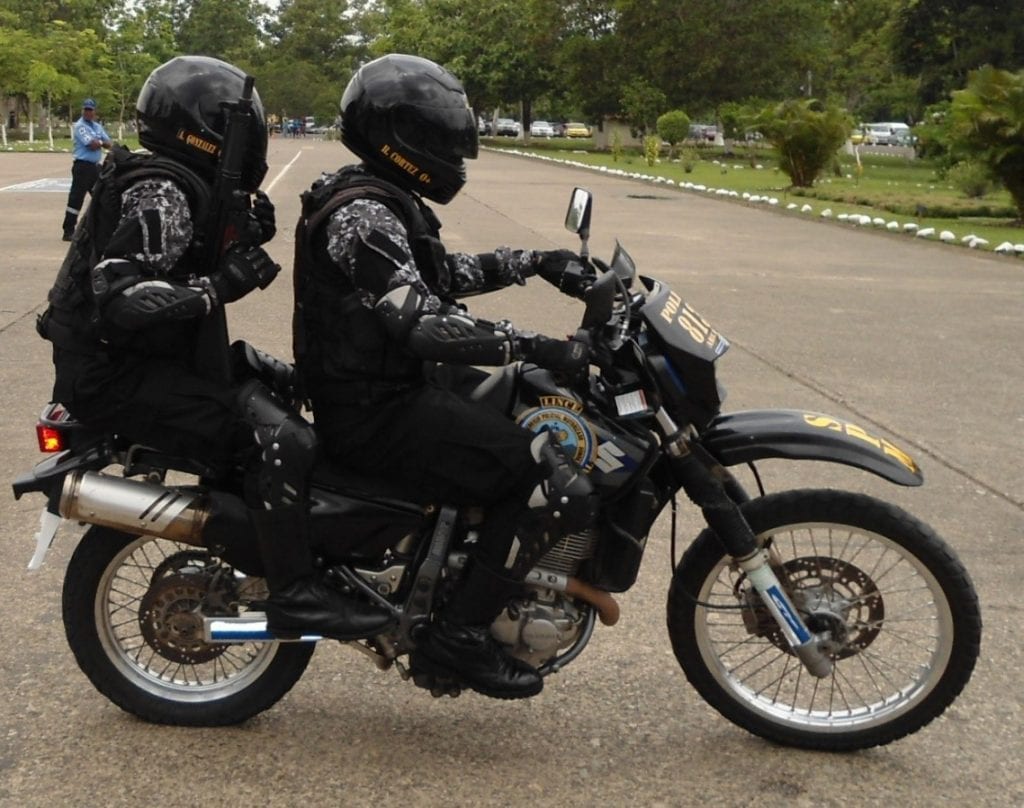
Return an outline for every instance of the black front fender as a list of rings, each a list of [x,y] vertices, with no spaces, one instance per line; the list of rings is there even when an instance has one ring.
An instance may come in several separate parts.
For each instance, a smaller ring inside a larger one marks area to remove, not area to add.
[[[871,472],[895,483],[908,486],[922,485],[923,476],[917,464],[909,454],[888,440],[873,435],[861,427],[829,415],[796,410],[755,410],[721,415],[715,419],[701,435],[700,442],[723,466],[730,466],[770,458],[829,461],[852,466]]]

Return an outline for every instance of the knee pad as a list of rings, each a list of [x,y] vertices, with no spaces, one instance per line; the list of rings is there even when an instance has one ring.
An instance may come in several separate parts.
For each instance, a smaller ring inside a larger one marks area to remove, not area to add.
[[[256,472],[258,492],[265,505],[272,508],[300,504],[305,500],[308,477],[314,463],[317,443],[314,428],[295,412],[287,408],[260,383],[255,381],[246,384],[239,390],[238,403],[241,417],[253,430],[261,452],[259,467]]]
[[[542,433],[531,443],[531,452],[541,470],[542,478],[533,491],[528,502],[528,511],[517,532],[517,536],[524,546],[511,566],[532,565],[555,543],[564,536],[587,529],[597,517],[598,499],[588,478],[549,433]]]

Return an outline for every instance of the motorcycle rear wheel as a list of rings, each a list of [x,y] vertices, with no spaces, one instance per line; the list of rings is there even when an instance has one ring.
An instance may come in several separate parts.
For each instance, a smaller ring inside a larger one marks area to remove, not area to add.
[[[791,652],[741,571],[730,561],[712,530],[703,531],[684,555],[673,576],[668,602],[668,626],[674,652],[685,674],[704,699],[730,721],[759,736],[782,744],[817,750],[846,751],[883,745],[921,729],[945,710],[967,684],[979,652],[982,621],[977,597],[967,572],[950,548],[925,524],[896,507],[867,496],[832,490],[805,490],[770,495],[742,505],[743,513],[760,541],[767,546],[788,579],[788,593],[814,631],[830,630],[836,641],[829,649],[834,671],[823,680],[812,677]]]
[[[73,553],[66,572],[63,591],[63,618],[68,642],[82,671],[102,694],[124,710],[152,723],[188,726],[221,726],[239,723],[273,706],[291,689],[304,672],[314,651],[314,643],[255,643],[219,645],[205,643],[195,635],[196,617],[191,613],[210,578],[202,570],[212,560],[204,549],[150,536],[135,536],[109,528],[91,526]]]

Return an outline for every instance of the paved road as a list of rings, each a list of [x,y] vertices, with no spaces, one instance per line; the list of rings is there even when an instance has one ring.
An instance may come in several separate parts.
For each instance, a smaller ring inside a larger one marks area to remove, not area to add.
[[[880,750],[844,756],[795,752],[767,744],[730,725],[700,701],[680,673],[666,644],[663,607],[669,572],[667,519],[657,523],[637,587],[620,598],[624,615],[618,627],[598,630],[587,653],[551,681],[541,696],[524,704],[503,704],[472,695],[440,701],[372,667],[347,648],[322,646],[303,680],[280,705],[242,727],[212,731],[153,727],[125,715],[98,695],[79,672],[64,642],[59,612],[62,573],[74,543],[73,530],[62,532],[42,572],[25,572],[40,501],[0,496],[0,553],[8,571],[0,580],[0,683],[0,805],[360,805],[398,800],[411,805],[933,805],[968,799],[974,805],[1024,804],[1021,669],[1024,663],[1018,631],[1024,524],[1024,380],[1019,344],[1024,328],[1024,263],[788,215],[490,152],[471,166],[469,189],[444,211],[446,240],[455,249],[574,246],[561,224],[570,189],[580,183],[596,192],[592,248],[606,257],[619,236],[644,272],[667,280],[735,343],[721,365],[732,408],[787,406],[818,409],[852,419],[915,451],[927,474],[925,488],[900,490],[857,472],[813,464],[769,464],[765,475],[771,489],[831,483],[888,496],[929,521],[959,549],[981,593],[985,623],[984,655],[967,690],[946,716],[917,735]],[[33,334],[33,320],[64,251],[57,235],[65,196],[58,192],[0,190],[0,337],[1,474],[7,480],[37,461],[32,426],[51,384],[47,346]],[[285,265],[290,259],[299,192],[313,177],[345,159],[338,144],[278,139],[272,143],[269,179],[283,225],[271,251]],[[540,281],[474,302],[475,311],[555,334],[573,331],[580,304],[552,295]],[[231,332],[284,357],[289,347],[289,278],[233,307]],[[0,155],[0,188],[67,175],[68,157]],[[691,537],[701,525],[688,511],[680,530]]]

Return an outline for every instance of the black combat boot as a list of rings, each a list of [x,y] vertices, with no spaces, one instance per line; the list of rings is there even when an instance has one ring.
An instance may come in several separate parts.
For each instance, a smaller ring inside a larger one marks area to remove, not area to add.
[[[503,699],[525,698],[541,693],[544,678],[531,665],[506,653],[490,633],[490,625],[511,598],[521,587],[521,583],[506,578],[474,562],[464,581],[451,600],[424,633],[412,655],[411,668],[414,674],[428,674],[438,679],[453,679],[486,696]]]
[[[344,641],[362,639],[381,633],[394,625],[395,617],[383,608],[345,595],[322,582],[315,576],[310,552],[305,535],[305,515],[297,506],[270,510],[253,510],[250,514],[263,562],[270,595],[264,604],[270,632],[287,638],[307,633]]]
[[[62,240],[66,242],[72,241],[77,222],[77,215],[66,211],[62,227],[63,233]]]

